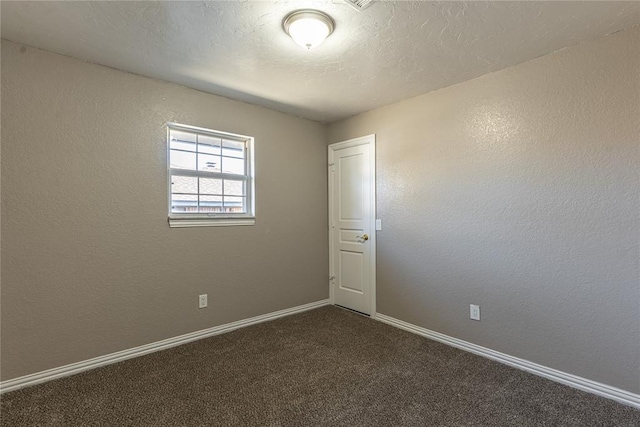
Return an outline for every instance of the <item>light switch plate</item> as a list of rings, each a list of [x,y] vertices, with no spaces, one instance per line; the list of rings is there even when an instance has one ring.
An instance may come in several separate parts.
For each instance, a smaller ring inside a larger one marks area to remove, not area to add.
[[[480,321],[480,306],[478,305],[471,304],[470,307],[470,319],[478,321]]]
[[[203,295],[199,295],[199,307],[200,309],[205,308],[208,306],[208,295],[206,294],[201,294]]]
[[[375,223],[375,227],[376,231],[378,231],[382,230],[382,224],[381,219],[376,219]]]

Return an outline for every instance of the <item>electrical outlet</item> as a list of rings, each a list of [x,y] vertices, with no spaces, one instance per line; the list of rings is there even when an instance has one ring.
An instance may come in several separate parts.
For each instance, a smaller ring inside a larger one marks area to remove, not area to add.
[[[470,306],[470,319],[478,321],[480,321],[480,306],[472,304]]]
[[[199,295],[199,309],[206,308],[208,304],[208,299],[207,294],[201,294],[203,295]]]

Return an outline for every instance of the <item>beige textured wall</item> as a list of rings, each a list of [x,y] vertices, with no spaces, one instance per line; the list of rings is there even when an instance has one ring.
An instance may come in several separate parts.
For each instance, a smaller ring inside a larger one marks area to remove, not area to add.
[[[417,325],[554,368],[635,392],[640,392],[639,148],[640,138],[640,27],[627,31],[581,45],[448,88],[378,109],[330,126],[329,140],[335,142],[373,133],[377,133],[377,212],[384,225],[377,242],[377,311]],[[469,303],[481,304],[482,322],[469,321]]]
[[[2,46],[2,254],[2,380],[8,379],[245,318],[328,298],[328,272],[326,200],[326,134],[322,125],[269,110],[3,41]],[[167,224],[165,123],[171,121],[255,136],[257,219],[255,226],[170,229]],[[198,294],[209,293],[209,308],[197,309]]]

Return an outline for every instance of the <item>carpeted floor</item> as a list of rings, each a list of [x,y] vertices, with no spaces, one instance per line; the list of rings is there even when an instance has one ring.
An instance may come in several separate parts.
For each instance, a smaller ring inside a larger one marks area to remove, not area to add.
[[[640,426],[640,411],[505,366],[334,307],[323,308],[257,325],[47,383],[5,394],[1,399],[1,426],[392,426]]]

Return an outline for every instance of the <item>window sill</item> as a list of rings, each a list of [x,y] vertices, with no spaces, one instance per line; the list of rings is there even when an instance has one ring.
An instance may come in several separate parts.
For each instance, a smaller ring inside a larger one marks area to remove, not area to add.
[[[248,226],[255,225],[255,217],[229,218],[175,218],[169,217],[168,221],[171,228],[199,227],[220,226]]]

